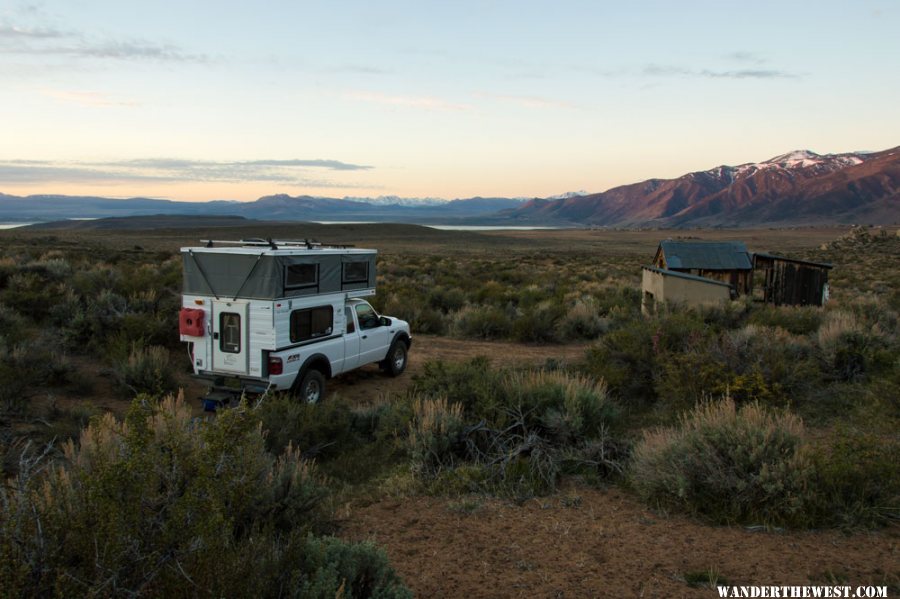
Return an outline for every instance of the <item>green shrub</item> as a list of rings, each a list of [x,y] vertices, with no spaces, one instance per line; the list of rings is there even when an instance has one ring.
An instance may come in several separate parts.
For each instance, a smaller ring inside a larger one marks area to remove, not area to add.
[[[812,461],[805,445],[803,426],[799,419],[787,413],[772,413],[755,402],[738,408],[730,397],[717,402],[702,404],[683,416],[678,427],[647,431],[634,451],[630,479],[635,490],[647,503],[703,516],[720,523],[743,523],[777,525],[805,525],[812,493],[810,487],[814,472]]]
[[[451,327],[451,331],[455,336],[483,339],[495,339],[508,338],[513,331],[513,319],[507,311],[497,306],[469,306],[465,307],[455,314]]]
[[[654,370],[654,332],[652,321],[637,320],[626,324],[602,337],[599,342],[586,352],[585,369],[587,373],[595,378],[604,380],[609,386],[610,390],[627,403],[637,402],[648,404],[655,400],[655,393],[653,384]]]
[[[843,527],[872,527],[900,519],[900,441],[894,436],[885,436],[855,431],[841,427],[827,443],[820,443],[816,455],[819,519],[826,524]]]
[[[465,413],[481,413],[492,410],[495,405],[505,402],[502,373],[492,367],[487,357],[477,356],[467,361],[450,363],[438,360],[425,362],[422,374],[413,376],[415,391],[431,398],[444,397],[451,403],[462,403]]]
[[[512,337],[521,342],[555,342],[560,340],[559,322],[565,315],[565,308],[558,303],[551,301],[542,302],[536,306],[526,309],[514,318],[512,328]]]
[[[0,337],[0,414],[22,414],[28,411],[31,398],[40,387],[47,385],[61,385],[68,381],[72,368],[70,362],[56,347],[53,339],[46,335],[11,346]]]
[[[266,440],[267,449],[274,453],[282,453],[290,444],[310,456],[324,458],[348,449],[348,445],[354,442],[353,434],[354,418],[348,403],[336,397],[315,405],[304,402],[288,394],[276,394],[265,398],[254,412],[262,424],[263,430],[267,431]]]

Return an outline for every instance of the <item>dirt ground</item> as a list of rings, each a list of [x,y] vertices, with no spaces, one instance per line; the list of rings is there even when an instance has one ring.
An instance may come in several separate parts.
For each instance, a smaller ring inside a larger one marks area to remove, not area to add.
[[[420,497],[386,499],[348,512],[342,535],[353,540],[371,539],[386,550],[391,562],[417,597],[452,598],[511,597],[718,597],[712,587],[690,587],[685,578],[710,573],[721,584],[770,585],[889,585],[889,596],[896,596],[900,583],[900,526],[876,533],[845,535],[834,531],[791,533],[756,531],[740,527],[715,527],[681,516],[667,516],[652,512],[622,491],[571,487],[555,495],[518,506],[497,500]]]

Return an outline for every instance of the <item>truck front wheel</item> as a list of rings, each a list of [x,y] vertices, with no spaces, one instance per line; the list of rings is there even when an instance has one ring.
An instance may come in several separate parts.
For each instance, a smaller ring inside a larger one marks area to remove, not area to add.
[[[301,401],[310,404],[315,404],[321,401],[325,398],[325,377],[319,370],[313,369],[309,369],[303,376],[297,390],[297,395]]]
[[[406,344],[400,340],[395,340],[389,350],[385,362],[385,371],[391,376],[397,377],[404,372],[406,368],[408,360],[408,352]]]

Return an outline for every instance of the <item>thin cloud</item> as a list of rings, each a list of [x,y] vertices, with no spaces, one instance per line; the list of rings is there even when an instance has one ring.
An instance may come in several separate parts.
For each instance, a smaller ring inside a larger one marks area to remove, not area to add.
[[[336,171],[365,170],[373,167],[351,164],[333,160],[307,160],[205,161],[197,161],[181,159],[154,158],[112,162],[62,162],[31,160],[16,160],[0,161],[0,184],[15,184],[80,183],[111,184],[156,182],[161,183],[212,182],[238,183],[249,182],[268,182],[326,188],[354,188],[358,185],[307,177],[309,169],[322,169]]]
[[[344,73],[368,75],[384,75],[391,74],[392,71],[377,67],[366,65],[361,65],[350,64],[346,65],[340,65],[327,70],[334,73]]]
[[[95,38],[82,32],[72,31],[64,31],[50,27],[25,27],[6,23],[0,25],[0,54],[31,56],[64,56],[82,58],[125,60],[149,60],[169,62],[207,62],[211,59],[203,54],[189,52],[176,45],[136,39]]]
[[[39,92],[46,96],[65,103],[69,103],[89,107],[138,106],[140,103],[130,100],[121,100],[99,92],[87,91],[55,90],[43,90]]]
[[[478,93],[479,97],[496,100],[507,103],[511,103],[525,108],[536,109],[576,109],[580,107],[568,102],[538,96],[520,95],[492,94]]]
[[[0,25],[0,39],[10,38],[17,39],[45,39],[65,37],[66,34],[58,30],[47,28],[25,28],[6,25]]]
[[[731,61],[755,64],[762,64],[768,61],[766,59],[755,53],[747,51],[735,51],[725,56],[725,58]]]
[[[699,77],[713,79],[795,79],[801,77],[797,74],[777,69],[737,69],[721,70],[705,69],[697,70],[675,65],[665,65],[652,64],[644,66],[641,74],[648,77]]]
[[[450,102],[439,98],[428,96],[388,95],[375,92],[354,91],[345,93],[343,97],[357,101],[392,106],[396,106],[435,111],[450,111],[454,112],[469,111],[474,108],[467,104]]]
[[[722,71],[704,70],[697,73],[701,76],[709,78],[758,79],[794,79],[799,78],[799,75],[784,71],[772,69],[739,69],[737,70],[728,70]]]

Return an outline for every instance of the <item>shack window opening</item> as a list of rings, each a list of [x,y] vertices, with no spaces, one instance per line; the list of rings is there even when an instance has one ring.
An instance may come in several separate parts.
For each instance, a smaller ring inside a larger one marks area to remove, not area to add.
[[[296,310],[291,313],[290,320],[290,339],[292,343],[296,343],[330,335],[333,329],[333,309],[331,305],[306,309]]]
[[[241,333],[240,315],[236,313],[222,312],[219,319],[220,339],[220,350],[227,353],[241,353]]]
[[[318,264],[296,264],[294,265],[289,265],[285,267],[285,287],[290,289],[314,286],[318,284]]]
[[[368,262],[361,261],[359,262],[347,262],[343,264],[343,275],[342,279],[343,283],[351,283],[368,282]]]

